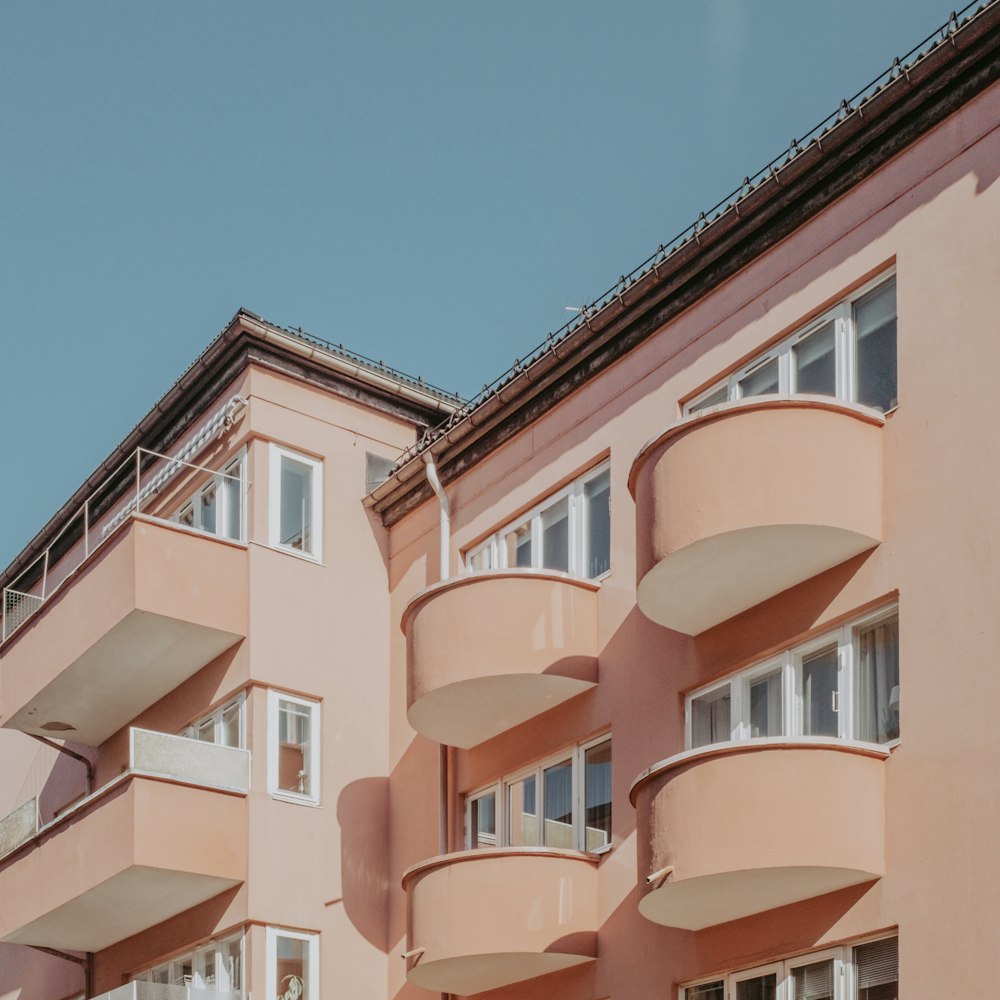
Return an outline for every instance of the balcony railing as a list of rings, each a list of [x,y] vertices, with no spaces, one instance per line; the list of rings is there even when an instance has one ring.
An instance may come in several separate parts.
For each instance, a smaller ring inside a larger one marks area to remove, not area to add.
[[[191,985],[180,985],[134,981],[100,995],[93,1000],[237,1000],[243,995],[238,992],[227,992]]]
[[[132,727],[130,731],[130,752],[127,770],[44,825],[40,823],[36,798],[24,803],[0,821],[0,860],[10,854],[42,832],[65,823],[68,817],[80,811],[106,792],[112,785],[119,784],[133,776],[157,777],[205,788],[247,794],[250,784],[250,756],[248,750],[217,745],[188,738]]]
[[[237,543],[245,543],[245,519],[247,484],[243,476],[229,474],[139,447],[112,472],[68,519],[50,543],[3,590],[0,599],[2,610],[2,640],[8,639],[51,599],[116,533],[136,515],[160,523],[180,524],[176,515],[192,490],[211,479],[216,483],[218,496],[226,495],[238,508],[239,517],[227,519],[227,523],[239,526],[234,536],[192,525],[181,525],[187,530],[211,537],[221,537]]]

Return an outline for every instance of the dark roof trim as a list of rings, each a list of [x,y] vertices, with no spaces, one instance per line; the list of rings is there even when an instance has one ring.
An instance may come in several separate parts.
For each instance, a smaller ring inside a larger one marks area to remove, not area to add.
[[[854,107],[843,106],[835,122],[803,146],[794,143],[781,167],[771,167],[756,185],[747,183],[737,199],[709,221],[703,217],[682,241],[652,259],[636,277],[621,280],[616,291],[537,351],[529,362],[516,365],[485,394],[430,432],[400,463],[391,477],[365,499],[389,527],[432,496],[420,458],[428,450],[434,459],[443,482],[451,482],[504,441],[512,437],[729,278],[758,258],[1000,78],[1000,0],[991,0],[964,22],[950,21],[938,42],[904,68],[897,60],[885,81]]]

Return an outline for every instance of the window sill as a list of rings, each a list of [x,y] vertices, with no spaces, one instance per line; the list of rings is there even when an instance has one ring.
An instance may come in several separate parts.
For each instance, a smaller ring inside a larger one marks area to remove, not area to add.
[[[271,791],[270,794],[274,800],[308,807],[319,808],[321,807],[319,800],[289,792]]]

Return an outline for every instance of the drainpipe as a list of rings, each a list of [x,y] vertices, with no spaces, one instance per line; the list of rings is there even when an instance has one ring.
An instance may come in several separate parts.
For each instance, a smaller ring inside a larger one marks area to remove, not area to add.
[[[93,793],[94,775],[93,766],[90,760],[86,757],[67,748],[52,740],[34,733],[29,733],[33,738],[55,750],[72,758],[85,765],[87,773],[86,779],[87,795]]]
[[[427,479],[439,500],[440,510],[440,580],[445,580],[449,579],[450,517],[450,507],[448,499],[439,478],[432,454],[429,449],[423,456],[426,466]]]

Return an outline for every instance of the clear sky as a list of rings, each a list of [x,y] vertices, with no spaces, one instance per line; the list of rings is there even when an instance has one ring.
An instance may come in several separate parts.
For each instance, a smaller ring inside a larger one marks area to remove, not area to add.
[[[469,396],[566,320],[565,307],[590,301],[889,65],[946,20],[951,8],[936,0],[703,0],[699,3],[412,0],[408,3],[228,0],[57,2],[2,0],[0,18],[0,564],[7,564],[241,307],[347,346]]]

